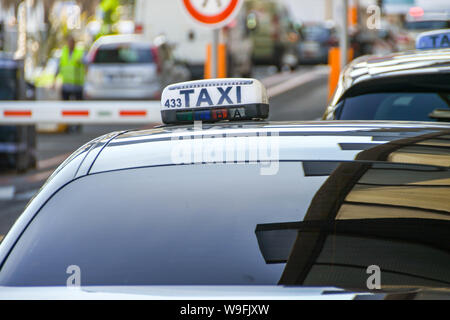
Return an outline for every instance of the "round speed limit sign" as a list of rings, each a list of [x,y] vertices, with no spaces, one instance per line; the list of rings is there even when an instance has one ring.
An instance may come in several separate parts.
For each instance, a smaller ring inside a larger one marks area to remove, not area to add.
[[[182,0],[183,5],[187,13],[191,17],[197,22],[209,27],[213,28],[217,28],[221,27],[225,25],[232,20],[239,10],[242,4],[243,0]]]

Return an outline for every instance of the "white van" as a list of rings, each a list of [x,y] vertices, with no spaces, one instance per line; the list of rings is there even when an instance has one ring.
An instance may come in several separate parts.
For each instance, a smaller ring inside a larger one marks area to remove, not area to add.
[[[191,21],[182,7],[181,1],[177,0],[166,0],[162,1],[148,0],[137,0],[135,6],[135,22],[142,30],[143,36],[147,39],[153,39],[160,35],[164,35],[168,42],[175,45],[174,54],[177,60],[185,63],[190,70],[193,79],[198,79],[203,78],[204,74],[204,65],[206,58],[206,49],[208,44],[212,42],[212,31]],[[230,25],[225,28],[225,35],[227,47],[227,67],[229,77],[246,77],[251,75],[251,71],[252,65],[251,60],[252,46],[246,26],[246,17],[243,7],[241,11]]]

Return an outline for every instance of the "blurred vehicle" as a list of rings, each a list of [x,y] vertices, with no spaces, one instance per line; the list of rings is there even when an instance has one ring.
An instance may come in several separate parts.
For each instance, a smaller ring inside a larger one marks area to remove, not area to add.
[[[414,49],[416,38],[420,33],[433,30],[450,28],[450,11],[441,10],[441,12],[425,11],[420,7],[412,7],[409,12],[405,19],[404,26],[403,26],[407,33],[409,39],[408,44],[408,49]]]
[[[114,35],[101,37],[93,44],[86,57],[87,72],[84,90],[85,99],[158,99],[163,87],[180,79],[189,80],[189,73],[184,67],[175,63],[172,56],[171,49],[165,42],[160,41],[152,43],[137,35]]]
[[[328,64],[328,53],[331,47],[336,47],[339,43],[335,28],[329,27],[324,23],[305,23],[301,30],[301,37],[302,41],[297,44],[297,50],[298,60],[300,64]]]
[[[436,17],[424,15],[419,18],[413,18],[407,19],[404,25],[405,29],[415,35],[425,31],[429,31],[439,29],[444,29],[450,27],[450,17]]]
[[[381,56],[366,56],[356,59],[343,70],[334,96],[323,116],[323,120],[391,120],[414,121],[450,121],[450,49],[435,49],[433,50],[418,50]]]
[[[414,49],[413,44],[414,40],[408,31],[400,24],[396,24],[388,22],[384,20],[382,22],[382,26],[381,30],[377,30],[379,38],[388,38],[393,44],[393,48],[392,52],[401,51],[405,51],[409,50]],[[367,54],[374,53],[374,51],[370,51],[372,52],[367,52]]]
[[[211,297],[304,297],[313,286],[313,298],[328,287],[352,300],[354,292],[395,294],[409,292],[443,290],[447,297],[450,280],[450,209],[448,200],[450,172],[450,126],[440,124],[377,122],[266,122],[269,112],[268,98],[265,89],[258,80],[233,78],[173,84],[164,90],[161,101],[161,116],[166,125],[155,129],[114,132],[95,139],[82,147],[60,166],[30,203],[0,245],[0,291],[4,296],[10,290],[14,297],[39,298],[39,294],[61,295],[57,298],[70,297],[87,286],[100,297],[105,293],[139,293],[144,298],[160,299],[182,297],[191,299],[200,295]],[[369,287],[367,270],[375,265],[382,271],[379,287]],[[63,291],[65,285],[81,286],[80,290]],[[196,120],[204,121],[200,128]]]
[[[0,169],[15,169],[20,172],[23,172],[30,168],[36,167],[36,138],[35,127],[31,125],[0,125]],[[0,100],[27,100],[27,93],[26,95],[27,86],[24,77],[24,64],[23,60],[15,60],[12,55],[0,52]],[[3,111],[2,117],[10,116],[14,115],[15,111]]]
[[[369,54],[380,55],[385,55],[389,54],[393,52],[397,52],[398,47],[397,44],[401,37],[397,37],[391,30],[387,29],[378,30],[376,40],[375,38],[373,42]]]
[[[282,3],[272,0],[248,0],[243,3],[247,17],[247,26],[253,45],[252,59],[254,64],[259,65],[275,65],[280,71],[285,65],[293,69],[298,65],[298,61],[296,51],[296,46],[299,40],[299,36],[293,22],[287,9]]]
[[[206,59],[207,46],[212,43],[212,31],[189,20],[183,10],[178,0],[167,0],[158,2],[158,10],[155,10],[155,4],[147,0],[137,0],[135,6],[135,19],[138,32],[142,33],[147,40],[162,36],[166,38],[168,43],[174,46],[174,58],[188,67],[191,74],[192,79],[204,79],[204,66]],[[224,40],[226,45],[227,65],[227,74],[231,77],[241,77],[250,76],[252,69],[252,63],[251,59],[252,45],[247,33],[244,13],[242,9],[234,19],[224,29]]]

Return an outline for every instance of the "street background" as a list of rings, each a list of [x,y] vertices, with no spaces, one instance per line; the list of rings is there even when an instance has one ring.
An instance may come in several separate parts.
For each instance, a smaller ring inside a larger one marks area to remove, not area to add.
[[[170,83],[204,78],[208,44],[212,41],[211,32],[189,20],[177,0],[116,0],[72,1],[34,0],[14,1],[0,0],[0,101],[26,100],[31,103],[48,101],[81,100],[95,104],[97,100],[132,101],[145,101],[158,100],[162,89]],[[229,77],[253,77],[262,81],[270,93],[270,121],[320,120],[333,91],[330,82],[329,50],[341,46],[344,21],[348,45],[352,58],[367,54],[386,54],[396,51],[413,49],[416,32],[428,30],[415,27],[414,22],[423,22],[427,14],[434,14],[433,21],[448,21],[448,15],[442,16],[449,5],[447,0],[348,0],[346,14],[343,0],[246,0],[234,20],[221,30],[221,41],[224,45],[225,75]],[[0,126],[0,151],[0,240],[4,236],[29,201],[55,169],[61,163],[75,150],[90,140],[106,133],[119,130],[152,128],[155,124],[139,125],[128,124],[124,121],[121,125],[68,125],[64,123],[40,123],[32,127],[35,141],[27,167],[18,167],[19,155],[13,152],[21,142],[4,132],[15,132],[17,126]],[[115,42],[95,47],[94,42],[109,35],[123,36],[119,44]],[[82,76],[69,82],[67,73],[82,72]],[[206,5],[220,5],[220,0],[201,0]],[[9,65],[3,61],[16,61],[14,72],[9,72]],[[81,54],[79,60],[74,61],[76,47]],[[69,47],[71,37],[74,42],[74,48]],[[66,61],[64,49],[70,52]],[[74,93],[64,97],[65,90]],[[138,35],[140,40],[129,40]]]

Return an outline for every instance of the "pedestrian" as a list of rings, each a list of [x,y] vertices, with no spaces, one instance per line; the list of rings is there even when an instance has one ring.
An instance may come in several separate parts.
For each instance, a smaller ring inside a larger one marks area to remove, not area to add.
[[[59,75],[62,80],[62,99],[66,101],[69,100],[83,100],[83,89],[85,74],[85,67],[83,63],[83,59],[85,53],[83,48],[76,45],[75,39],[70,34],[67,39],[67,44],[62,48],[60,61],[59,64]],[[76,126],[69,126],[69,131],[79,131],[81,127],[78,125]]]

